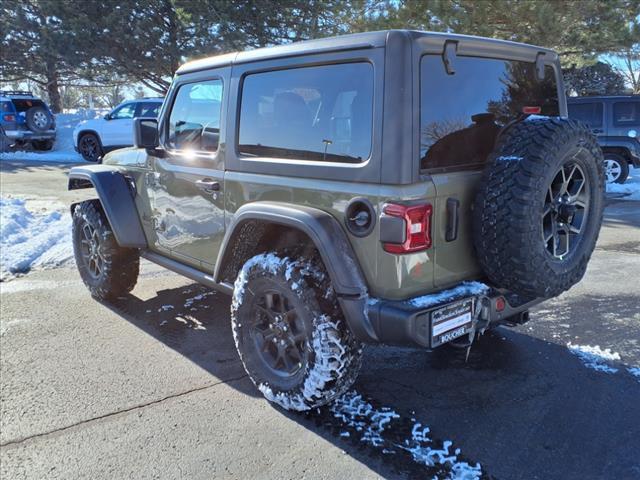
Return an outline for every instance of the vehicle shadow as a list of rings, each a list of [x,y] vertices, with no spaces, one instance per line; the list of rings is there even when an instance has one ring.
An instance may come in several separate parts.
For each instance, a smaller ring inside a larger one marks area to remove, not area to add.
[[[41,161],[0,160],[0,171],[3,173],[21,173],[45,170],[55,172],[67,173],[72,167],[92,163],[78,162],[63,162]]]
[[[273,406],[278,414],[305,427],[333,444],[380,476],[387,478],[476,478],[453,475],[452,465],[467,461],[472,465],[481,464],[484,478],[534,479],[635,478],[640,477],[640,380],[629,373],[624,365],[614,365],[619,371],[610,374],[589,369],[564,346],[542,340],[518,331],[500,328],[486,334],[473,345],[467,362],[463,351],[445,347],[431,353],[418,350],[387,347],[367,347],[360,377],[347,396],[360,410],[352,416],[347,409],[327,406],[305,414],[287,412]],[[223,381],[240,378],[245,373],[235,351],[229,320],[229,298],[193,283],[185,287],[159,291],[156,296],[146,300],[128,295],[106,305],[125,319]],[[228,384],[248,395],[260,396],[247,378]],[[417,422],[431,429],[421,442],[415,443]],[[438,464],[439,459],[454,458],[448,463]],[[388,423],[380,420],[394,412]]]

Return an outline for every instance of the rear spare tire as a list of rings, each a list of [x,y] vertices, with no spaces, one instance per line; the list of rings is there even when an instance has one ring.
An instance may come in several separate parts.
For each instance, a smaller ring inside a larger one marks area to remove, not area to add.
[[[50,113],[43,107],[35,106],[27,110],[26,114],[26,122],[28,127],[31,131],[38,132],[43,132],[48,130],[52,127],[53,123],[53,119]]]
[[[497,286],[528,296],[541,297],[553,297],[570,288],[583,277],[598,236],[602,220],[604,201],[604,173],[602,152],[587,126],[573,120],[557,118],[535,118],[520,122],[512,126],[501,135],[492,154],[474,205],[473,226],[474,242],[480,264],[491,282]]]

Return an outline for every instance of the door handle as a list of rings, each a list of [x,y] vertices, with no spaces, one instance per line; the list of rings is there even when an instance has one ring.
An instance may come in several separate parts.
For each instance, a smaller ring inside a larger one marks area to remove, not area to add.
[[[452,198],[448,198],[446,204],[447,222],[445,234],[445,241],[450,242],[456,240],[458,235],[459,213],[460,201],[456,199]]]
[[[216,192],[220,190],[220,183],[211,179],[205,178],[207,179],[197,180],[195,183],[197,188],[205,192],[211,193]]]

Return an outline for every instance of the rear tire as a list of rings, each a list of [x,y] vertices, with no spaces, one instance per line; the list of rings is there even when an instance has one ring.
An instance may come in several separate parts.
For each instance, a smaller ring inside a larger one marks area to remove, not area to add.
[[[92,162],[98,162],[103,154],[101,144],[98,138],[95,134],[91,133],[85,133],[79,138],[78,143],[78,150],[80,154],[81,154],[85,161]]]
[[[604,158],[606,181],[608,183],[615,183],[622,184],[626,182],[629,174],[629,165],[626,159],[620,155],[615,153],[608,152],[604,153]]]
[[[139,250],[121,247],[117,244],[113,232],[98,200],[90,200],[78,204],[73,211],[73,238],[74,252],[77,268],[84,283],[94,297],[105,300],[112,300],[131,291],[136,284],[139,272]]]
[[[271,253],[256,255],[245,263],[235,282],[231,316],[235,343],[245,369],[256,386],[268,400],[288,410],[303,411],[324,405],[344,393],[355,381],[361,364],[362,344],[354,338],[344,319],[328,276],[320,262],[312,260],[294,260]]]

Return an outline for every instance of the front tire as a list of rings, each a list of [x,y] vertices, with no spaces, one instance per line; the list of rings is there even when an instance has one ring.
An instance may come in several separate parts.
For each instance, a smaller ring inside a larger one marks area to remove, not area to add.
[[[607,152],[604,156],[605,174],[607,183],[614,183],[623,184],[627,180],[629,173],[629,165],[626,159],[619,154]]]
[[[93,296],[103,300],[112,300],[131,291],[136,284],[139,272],[139,250],[120,247],[117,243],[111,228],[99,202],[95,200],[81,202],[75,208],[73,214],[73,242],[75,259],[78,270],[83,281]]]
[[[103,154],[101,144],[98,138],[95,134],[89,133],[84,133],[80,138],[78,142],[78,151],[82,156],[85,161],[92,162],[98,162]]]
[[[326,404],[344,393],[356,379],[361,364],[362,344],[355,339],[345,322],[327,274],[319,261],[307,260],[294,260],[271,253],[256,255],[245,263],[235,282],[231,313],[232,325],[235,343],[244,367],[252,381],[268,400],[288,410],[304,411]]]

